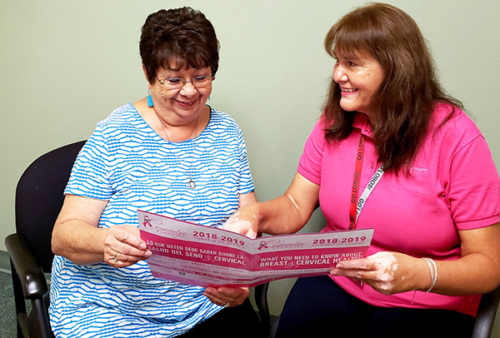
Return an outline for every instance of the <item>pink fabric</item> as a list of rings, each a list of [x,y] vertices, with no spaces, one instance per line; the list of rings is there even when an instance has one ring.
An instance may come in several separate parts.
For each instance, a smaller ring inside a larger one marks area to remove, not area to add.
[[[436,107],[426,140],[411,167],[411,176],[386,172],[367,200],[359,216],[357,228],[374,228],[374,235],[368,255],[381,251],[398,251],[417,257],[428,257],[438,260],[454,260],[460,258],[460,244],[457,230],[481,228],[500,222],[500,180],[487,144],[477,127],[465,113],[457,111],[455,116],[437,131],[437,127],[450,112],[450,106],[441,104]],[[370,126],[365,115],[357,113],[352,134],[344,141],[328,143],[324,138],[324,118],[320,119],[307,140],[297,171],[313,183],[320,185],[320,204],[328,224],[322,231],[345,230],[348,226],[349,205],[356,154],[361,131],[365,136],[364,157],[359,190],[361,194],[378,167]],[[413,291],[389,296],[380,294],[367,285],[361,286],[349,279],[342,277],[334,277],[335,281],[348,292],[365,301],[376,306],[451,309],[471,315],[476,314],[480,296],[453,297],[417,291],[412,305]]]

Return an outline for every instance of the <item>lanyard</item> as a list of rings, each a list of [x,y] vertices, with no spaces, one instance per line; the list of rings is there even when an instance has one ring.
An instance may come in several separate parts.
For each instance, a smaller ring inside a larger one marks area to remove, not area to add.
[[[355,229],[357,224],[357,220],[362,209],[366,201],[373,190],[377,184],[380,180],[384,172],[382,164],[377,171],[376,171],[359,199],[358,198],[360,178],[361,178],[362,163],[364,154],[364,137],[361,133],[356,160],[353,181],[350,205],[349,214],[349,229]]]

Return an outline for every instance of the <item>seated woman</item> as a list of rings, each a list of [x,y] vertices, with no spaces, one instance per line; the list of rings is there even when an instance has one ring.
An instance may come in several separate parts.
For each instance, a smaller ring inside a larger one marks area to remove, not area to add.
[[[246,337],[256,337],[259,321],[248,299],[248,288],[203,288],[153,278],[146,260],[152,254],[140,237],[137,210],[141,209],[179,219],[209,226],[220,227],[237,208],[256,201],[242,132],[231,117],[206,105],[218,67],[218,43],[213,26],[202,13],[188,8],[159,11],[150,15],[143,26],[140,42],[140,52],[150,95],[137,102],[119,107],[107,118],[100,122],[77,158],[65,194],[65,201],[53,231],[52,246],[55,256],[52,273],[50,319],[56,337],[203,337],[209,336],[230,337],[237,331]]]
[[[249,205],[240,209],[227,223],[226,228],[252,236],[259,232],[271,234],[294,233],[302,228],[319,202],[328,224],[322,231],[373,228],[374,234],[367,258],[340,261],[331,271],[331,275],[298,279],[287,300],[279,322],[277,337],[470,337],[481,294],[495,289],[500,284],[500,180],[485,139],[457,101],[444,94],[437,81],[429,51],[416,23],[402,10],[386,4],[371,4],[351,11],[332,26],[325,39],[326,50],[335,60],[330,88],[324,112],[307,140],[295,177],[284,195],[273,200]]]

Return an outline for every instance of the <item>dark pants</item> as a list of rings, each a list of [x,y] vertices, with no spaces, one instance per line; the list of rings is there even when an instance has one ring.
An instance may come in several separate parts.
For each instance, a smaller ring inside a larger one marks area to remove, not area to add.
[[[209,337],[226,338],[232,338],[236,337],[240,338],[256,338],[260,337],[260,322],[257,315],[248,299],[246,299],[242,305],[235,307],[223,309],[208,319],[194,327],[193,329],[178,337],[185,338],[205,338]]]
[[[371,306],[344,291],[326,275],[317,277],[299,278],[291,291],[281,314],[276,338],[311,337],[417,337],[451,337],[455,338],[471,336],[474,323],[473,317],[455,311],[432,309],[384,308]]]

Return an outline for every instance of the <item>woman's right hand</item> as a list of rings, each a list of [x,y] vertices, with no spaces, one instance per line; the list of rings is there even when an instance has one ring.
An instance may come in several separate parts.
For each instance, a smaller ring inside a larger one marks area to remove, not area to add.
[[[253,239],[257,237],[258,232],[259,218],[259,209],[258,207],[259,203],[254,203],[244,206],[239,209],[232,215],[228,219],[223,226],[223,229],[238,233],[244,235]]]
[[[148,259],[152,254],[151,250],[148,249],[146,244],[140,237],[140,231],[136,226],[122,225],[117,225],[109,228],[104,242],[104,261],[114,267],[118,267],[120,268],[132,265],[138,262],[138,261]]]

